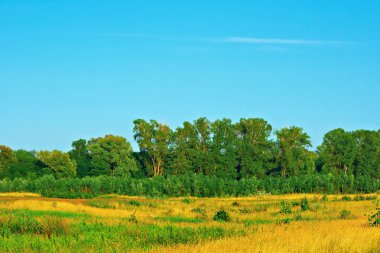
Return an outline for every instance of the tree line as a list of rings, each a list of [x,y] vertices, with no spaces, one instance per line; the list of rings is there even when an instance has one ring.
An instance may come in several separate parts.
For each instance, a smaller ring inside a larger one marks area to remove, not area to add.
[[[137,178],[137,179],[176,176],[197,175],[233,181],[250,180],[272,180],[276,178],[284,179],[323,175],[354,181],[359,178],[367,178],[367,180],[380,180],[380,131],[361,130],[349,131],[339,128],[326,133],[320,146],[314,151],[309,150],[312,146],[309,135],[300,127],[293,126],[276,130],[265,120],[260,118],[243,118],[234,123],[229,119],[224,118],[212,122],[203,117],[190,122],[186,121],[179,127],[173,130],[168,125],[152,120],[148,121],[141,119],[134,120],[134,138],[139,147],[139,151],[133,151],[131,144],[124,137],[109,135],[88,140],[81,139],[72,142],[72,150],[66,153],[57,150],[49,151],[37,151],[13,150],[9,147],[0,144],[0,179],[34,178],[50,175],[57,179],[105,176]]]

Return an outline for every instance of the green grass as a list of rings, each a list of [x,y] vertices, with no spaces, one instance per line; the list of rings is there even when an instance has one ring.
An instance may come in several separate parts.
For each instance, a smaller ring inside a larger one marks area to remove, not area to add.
[[[200,223],[205,221],[203,219],[195,218],[190,218],[178,216],[169,216],[167,217],[158,217],[157,220],[167,221],[169,222],[178,223],[182,222],[187,223]]]
[[[64,252],[68,251],[75,252],[91,251],[114,252],[124,252],[134,249],[148,250],[156,247],[184,243],[196,243],[200,241],[207,240],[216,239],[228,236],[243,235],[243,231],[229,230],[220,227],[201,227],[195,228],[187,227],[148,225],[123,220],[119,224],[111,225],[104,224],[99,220],[93,223],[87,223],[83,221],[68,225],[60,217],[50,217],[50,219],[38,220],[28,214],[22,214],[19,212],[13,212],[10,219],[2,217],[0,224],[0,249],[4,252]],[[184,219],[180,217],[171,217],[172,220],[180,221]],[[189,220],[185,219],[188,222],[196,220]]]
[[[0,209],[0,216],[15,215],[22,215],[30,217],[52,216],[56,217],[65,218],[88,218],[91,216],[88,214],[84,214],[71,212],[61,211],[55,211],[45,210],[47,211],[37,210],[18,209],[10,210],[12,211],[5,209]]]

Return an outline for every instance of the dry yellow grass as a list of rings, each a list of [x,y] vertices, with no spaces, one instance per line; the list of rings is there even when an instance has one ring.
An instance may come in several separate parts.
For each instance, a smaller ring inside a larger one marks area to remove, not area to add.
[[[323,221],[313,222],[301,222],[279,225],[272,224],[259,227],[255,233],[246,237],[230,238],[193,245],[179,245],[159,249],[154,252],[166,252],[170,253],[179,252],[183,253],[190,252],[216,252],[220,253],[225,252],[258,252],[267,253],[279,252],[344,252],[348,253],[357,252],[377,252],[380,248],[380,232],[378,228],[369,227],[365,225],[365,219],[359,219],[357,220]]]
[[[299,194],[268,196],[259,196],[239,198],[187,198],[186,202],[183,198],[153,199],[139,197],[117,196],[108,196],[102,199],[86,200],[48,199],[35,194],[21,193],[0,194],[0,209],[21,209],[71,212],[85,214],[102,219],[105,224],[112,224],[120,222],[120,218],[134,216],[142,223],[162,225],[167,224],[184,227],[219,226],[228,229],[245,230],[246,236],[207,241],[188,245],[176,245],[168,247],[159,247],[155,252],[280,252],[380,252],[380,229],[368,226],[367,216],[375,210],[375,206],[379,204],[379,200],[342,201],[342,195],[332,195],[328,196],[329,201],[322,201],[322,195],[314,194]],[[293,214],[280,214],[279,201],[298,201],[305,197],[308,198],[312,211],[300,212],[299,206],[293,208]],[[218,209],[224,209],[231,215],[232,221],[227,223],[220,223],[212,220],[213,216]],[[169,219],[159,219],[164,217],[202,218],[205,222],[173,222]],[[138,200],[142,206],[135,206],[126,204],[120,205],[119,201]],[[352,213],[349,219],[341,219],[340,214],[341,210],[348,210]],[[94,207],[91,202],[107,203],[107,208]],[[193,212],[196,208],[204,210],[203,214]],[[290,223],[284,224],[283,219],[292,219]]]

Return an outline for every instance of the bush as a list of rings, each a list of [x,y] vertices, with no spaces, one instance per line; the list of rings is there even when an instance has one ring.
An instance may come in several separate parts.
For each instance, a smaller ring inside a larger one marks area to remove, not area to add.
[[[252,210],[247,208],[242,208],[244,209],[239,209],[239,212],[242,214],[247,214],[252,213]]]
[[[128,202],[129,204],[130,205],[139,207],[137,206],[141,206],[141,202],[140,202],[136,200],[131,200]]]
[[[232,206],[237,207],[241,205],[239,203],[235,201],[235,202],[232,203]]]
[[[50,239],[52,235],[64,235],[68,234],[68,226],[66,222],[61,218],[52,216],[47,216],[42,220],[43,234],[45,235]]]
[[[306,211],[310,210],[309,202],[308,201],[306,197],[305,198],[301,200],[300,207],[301,205],[301,211]]]
[[[292,204],[290,202],[282,201],[281,200],[280,207],[280,213],[284,214],[288,214],[292,213],[292,208],[291,210]]]
[[[220,211],[217,211],[213,218],[214,221],[220,221],[227,222],[231,220],[230,216],[229,215],[226,211],[222,210],[218,210]]]
[[[351,211],[349,210],[343,209],[345,210],[341,210],[340,213],[340,218],[343,219],[349,219],[351,216]]]
[[[370,215],[368,221],[369,221],[369,225],[371,226],[375,226],[379,227],[380,225],[380,208],[376,208],[376,212],[374,214]]]
[[[327,195],[323,195],[322,199],[321,200],[321,201],[326,202],[328,202],[328,198]]]
[[[352,200],[350,196],[343,196],[342,199],[342,201],[351,201]]]

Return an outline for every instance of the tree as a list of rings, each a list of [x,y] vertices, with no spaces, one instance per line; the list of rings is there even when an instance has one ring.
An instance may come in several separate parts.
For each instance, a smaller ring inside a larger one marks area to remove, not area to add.
[[[71,159],[75,160],[75,161],[77,165],[77,176],[81,178],[90,175],[92,168],[91,163],[91,159],[89,151],[87,145],[87,141],[83,139],[79,139],[79,140],[72,142],[72,148],[73,148],[69,153]]]
[[[211,123],[211,127],[212,139],[210,150],[211,160],[209,167],[209,175],[215,175],[227,179],[237,179],[237,148],[235,131],[235,127],[232,123],[230,119],[225,118]]]
[[[75,177],[76,173],[76,163],[70,159],[70,157],[68,153],[64,153],[60,151],[56,150],[52,150],[54,151],[41,151],[37,152],[37,157],[45,166],[51,170],[56,178]]]
[[[171,140],[172,131],[167,125],[161,124],[154,120],[150,120],[149,123],[142,119],[134,120],[134,137],[138,144],[141,152],[146,152],[149,156],[151,164],[153,171],[153,176],[163,175],[164,167],[164,161],[169,152],[169,147]]]
[[[195,172],[197,156],[198,154],[197,150],[198,140],[197,131],[192,123],[185,121],[182,127],[178,127],[173,134],[172,139],[172,143],[170,153],[171,154],[168,160],[170,169],[172,169],[171,174],[184,174],[192,172]]]
[[[39,166],[37,157],[36,156],[35,152],[31,151],[21,150],[16,150],[18,151],[14,151],[15,157],[15,161],[11,163],[9,169],[8,173],[7,173],[10,178],[23,177],[34,175],[36,175],[41,176],[43,173],[42,168]]]
[[[353,164],[354,172],[355,176],[363,175],[368,175],[375,178],[380,178],[380,136],[377,131],[361,130],[356,131],[352,132],[353,137],[355,141],[355,158]]]
[[[105,137],[93,138],[88,143],[88,147],[89,153],[91,160],[91,175],[100,175],[104,174],[113,175],[129,175],[133,172],[137,170],[136,162],[133,156],[133,152],[132,148],[130,144],[124,137],[111,135],[106,135]]]
[[[201,117],[193,122],[194,127],[196,132],[196,137],[195,145],[197,153],[197,158],[195,161],[195,168],[197,173],[203,173],[206,175],[213,174],[213,169],[211,168],[209,156],[209,151],[211,144],[211,128],[209,120],[205,117]]]
[[[0,145],[0,177],[6,177],[11,163],[16,161],[16,158],[13,151],[10,147],[4,145]]]
[[[324,136],[322,145],[318,147],[319,154],[324,162],[322,169],[326,171],[332,171],[336,173],[334,174],[342,173],[347,177],[348,172],[352,172],[353,163],[355,158],[355,140],[352,134],[348,132],[345,132],[343,129],[339,128],[329,132]]]
[[[272,131],[272,126],[263,119],[257,118],[252,118],[246,119],[242,118],[236,127],[237,131],[237,138],[239,142],[239,159],[238,170],[240,178],[249,178],[254,176],[258,178],[261,178],[265,176],[267,172],[273,168],[273,142],[269,140],[270,135]]]
[[[313,155],[307,148],[311,146],[310,138],[308,134],[303,132],[302,128],[293,126],[289,128],[284,128],[275,132],[277,139],[277,161],[280,168],[281,174],[283,177],[288,176],[298,175],[302,172],[310,172],[314,170]]]

